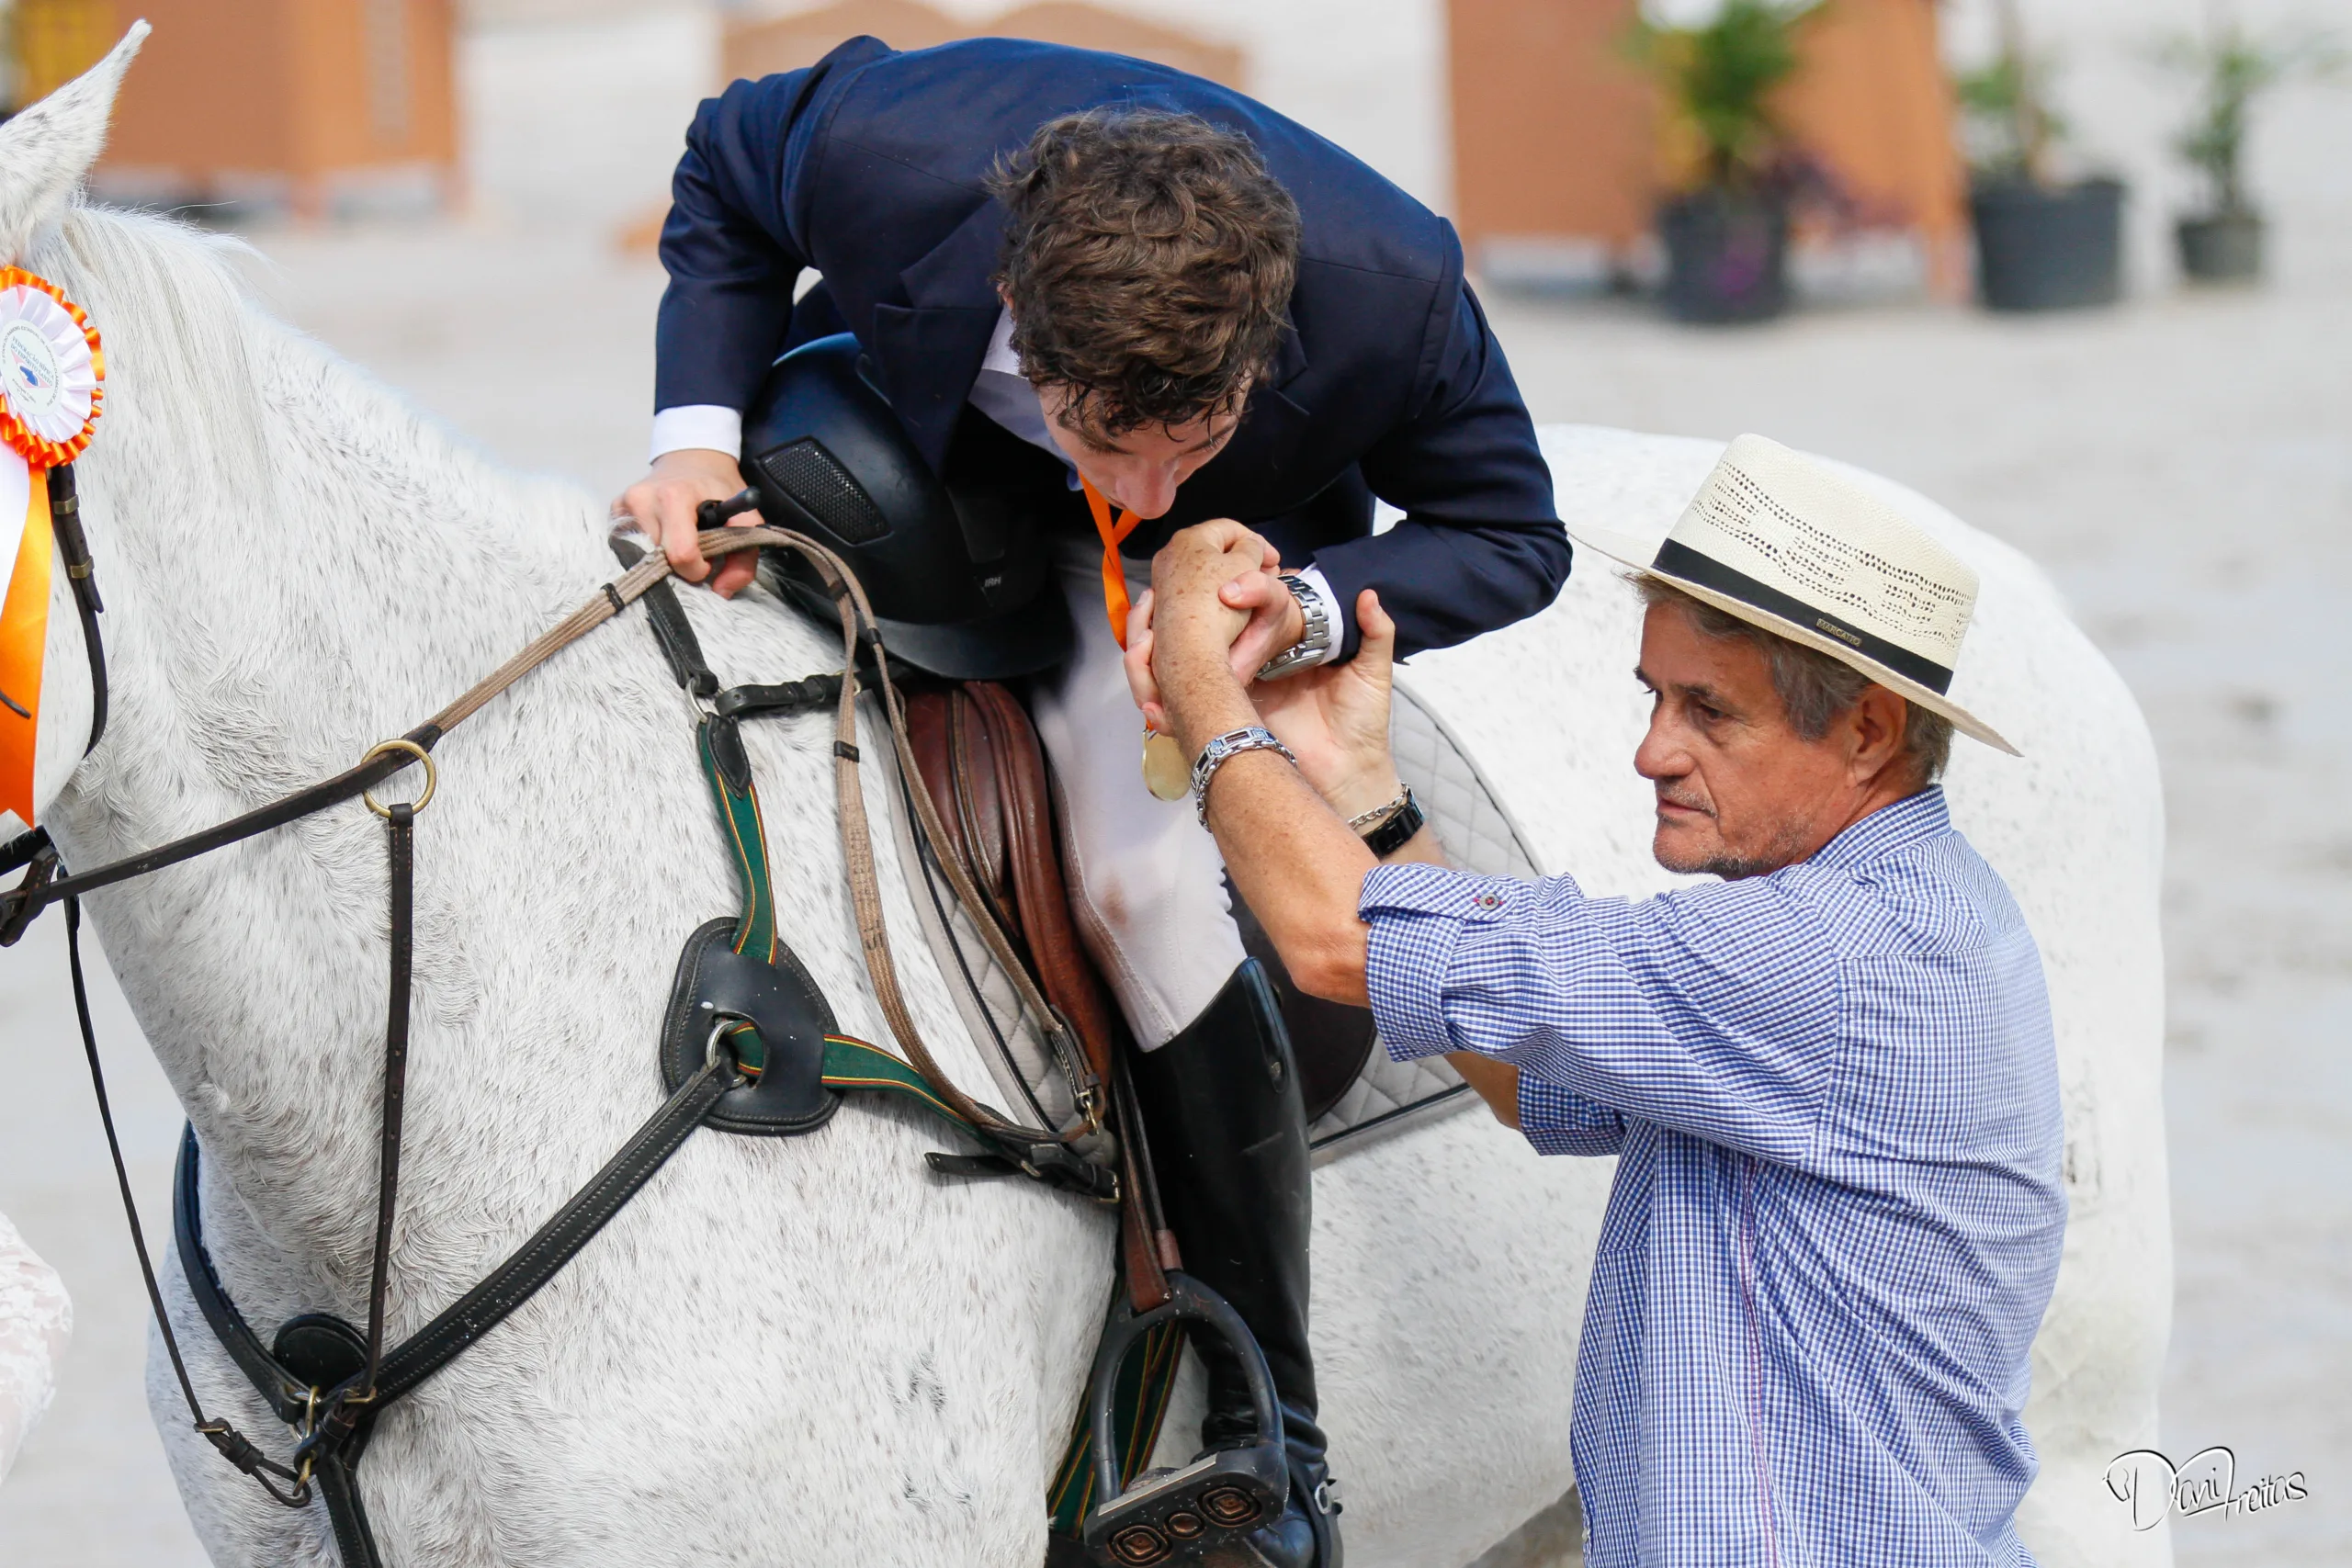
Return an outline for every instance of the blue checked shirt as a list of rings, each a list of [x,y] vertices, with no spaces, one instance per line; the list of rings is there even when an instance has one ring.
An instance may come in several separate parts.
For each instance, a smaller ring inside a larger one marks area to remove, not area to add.
[[[2064,1223],[2062,1119],[2051,1021],[2037,949],[2004,883],[1951,826],[1941,791],[1933,789],[1868,816],[1805,862],[1759,878],[1692,886],[1640,902],[1587,898],[1567,876],[1529,884],[1412,863],[1375,868],[1363,886],[1373,1012],[1397,1059],[1465,1049],[1519,1065],[1525,1135],[1543,1153],[1620,1156],[1597,1249],[1579,1354],[1570,1438],[1593,1568],[1917,1568],[2031,1564],[2010,1523],[2039,1462],[2019,1416],[2029,1391],[2029,1351],[2058,1271]]]

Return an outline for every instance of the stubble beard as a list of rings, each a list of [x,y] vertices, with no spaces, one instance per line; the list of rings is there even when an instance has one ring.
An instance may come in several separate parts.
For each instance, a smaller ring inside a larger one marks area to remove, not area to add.
[[[1803,843],[1803,829],[1793,826],[1784,827],[1758,854],[1736,854],[1719,844],[1708,851],[1693,853],[1679,853],[1669,848],[1662,829],[1654,838],[1653,856],[1665,870],[1680,874],[1712,874],[1729,882],[1770,874],[1796,862]],[[1720,821],[1711,811],[1708,818],[1717,823],[1720,836]]]

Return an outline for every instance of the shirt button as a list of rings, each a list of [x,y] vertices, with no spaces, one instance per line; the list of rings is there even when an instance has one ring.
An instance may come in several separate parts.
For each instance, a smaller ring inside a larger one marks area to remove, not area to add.
[[[1490,893],[1477,895],[1474,901],[1478,908],[1489,909],[1498,908],[1501,901],[1497,895]]]

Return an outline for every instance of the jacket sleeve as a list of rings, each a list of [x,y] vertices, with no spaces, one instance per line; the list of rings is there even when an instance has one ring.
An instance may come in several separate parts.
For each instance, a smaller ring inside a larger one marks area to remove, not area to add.
[[[1556,596],[1568,575],[1572,549],[1556,515],[1550,474],[1510,367],[1474,294],[1456,270],[1439,296],[1424,341],[1419,404],[1361,459],[1363,477],[1374,494],[1405,511],[1405,519],[1385,533],[1318,549],[1314,559],[1335,592],[1345,630],[1341,657],[1352,657],[1360,637],[1353,608],[1361,590],[1374,587],[1398,627],[1398,656],[1458,643],[1540,612]]]
[[[747,409],[786,336],[795,280],[810,261],[791,223],[793,194],[787,144],[830,63],[733,85],[699,107],[673,177],[672,208],[659,248],[670,279],[657,321],[655,410],[698,404]]]

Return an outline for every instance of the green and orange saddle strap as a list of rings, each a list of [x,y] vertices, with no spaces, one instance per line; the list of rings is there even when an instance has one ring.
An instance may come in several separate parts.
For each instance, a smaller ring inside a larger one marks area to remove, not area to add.
[[[744,889],[744,909],[730,944],[735,952],[774,963],[780,943],[775,919],[772,875],[756,785],[746,773],[742,790],[734,789],[719,764],[713,746],[713,728],[732,720],[706,717],[696,731],[697,752]],[[826,1034],[820,1082],[839,1091],[877,1091],[908,1100],[968,1134],[975,1131],[914,1067],[888,1049],[847,1034]],[[730,1033],[729,1042],[745,1074],[756,1077],[764,1066],[764,1048],[749,1024],[742,1024]]]
[[[732,721],[707,717],[696,731],[698,755],[742,884],[745,906],[731,943],[735,952],[773,962],[779,947],[771,869],[757,790],[746,769],[740,791],[730,784],[713,749],[713,726]],[[1159,1439],[1181,1361],[1182,1325],[1172,1321],[1151,1329],[1121,1368],[1114,1405],[1120,1481],[1125,1486],[1142,1471]],[[917,1069],[886,1048],[847,1034],[826,1034],[820,1082],[839,1091],[876,1091],[912,1102],[964,1134],[977,1137],[977,1130],[944,1100]],[[1082,1399],[1074,1431],[1049,1485],[1046,1500],[1054,1531],[1075,1538],[1095,1500],[1095,1473],[1090,1460],[1091,1425]],[[756,1075],[763,1064],[763,1047],[747,1023],[730,1042],[744,1073]]]

